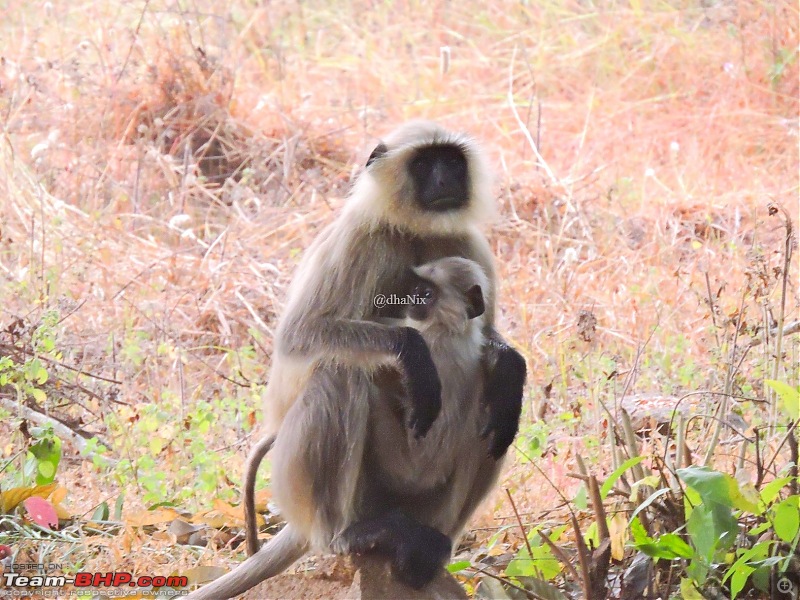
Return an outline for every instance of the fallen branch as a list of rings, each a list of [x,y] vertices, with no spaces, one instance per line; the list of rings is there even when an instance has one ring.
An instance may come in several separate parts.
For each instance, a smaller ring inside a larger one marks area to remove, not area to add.
[[[782,331],[782,335],[783,337],[800,332],[800,320],[796,320],[785,325]],[[750,348],[758,346],[764,343],[764,336],[751,339],[748,345]],[[769,330],[769,337],[771,338],[777,335],[779,331],[778,326]]]
[[[19,403],[12,401],[0,396],[0,406],[13,413],[40,426],[51,426],[53,430],[60,438],[69,440],[81,455],[99,463],[102,467],[111,467],[115,466],[117,461],[95,452],[87,451],[87,440],[60,421],[52,417],[47,416]]]

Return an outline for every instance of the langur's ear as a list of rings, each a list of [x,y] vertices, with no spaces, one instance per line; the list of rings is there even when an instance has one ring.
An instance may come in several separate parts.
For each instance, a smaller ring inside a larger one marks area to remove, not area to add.
[[[388,151],[388,147],[382,142],[380,142],[373,151],[367,161],[365,167],[368,168],[374,162],[382,157]]]
[[[484,314],[485,308],[484,297],[480,285],[475,284],[466,292],[467,308],[467,315],[469,319],[473,319]]]

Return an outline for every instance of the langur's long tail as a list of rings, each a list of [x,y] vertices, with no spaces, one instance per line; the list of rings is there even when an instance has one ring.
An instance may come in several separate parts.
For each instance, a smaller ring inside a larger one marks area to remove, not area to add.
[[[258,468],[264,457],[274,444],[276,436],[272,435],[261,440],[251,451],[247,459],[242,504],[244,508],[246,539],[246,544],[248,556],[254,556],[259,550],[259,544],[257,536],[258,530],[255,509],[255,487]]]
[[[288,568],[308,551],[309,544],[291,525],[287,525],[273,538],[256,553],[230,572],[183,598],[187,600],[226,600],[242,594],[266,579],[276,576]]]

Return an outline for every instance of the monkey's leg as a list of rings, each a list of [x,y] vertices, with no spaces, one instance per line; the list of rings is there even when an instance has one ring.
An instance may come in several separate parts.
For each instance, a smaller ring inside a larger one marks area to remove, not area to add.
[[[472,484],[463,497],[463,501],[457,513],[452,530],[450,534],[454,539],[459,538],[467,523],[472,515],[494,486],[502,469],[503,457],[498,460],[486,455],[483,449],[474,450],[481,453],[480,460],[473,473],[470,473]]]
[[[489,447],[489,454],[495,459],[502,458],[517,434],[521,412],[524,386],[526,378],[526,364],[521,354],[509,345],[505,341],[493,328],[484,350],[484,357],[486,372],[486,384],[484,390],[484,402],[488,405],[489,419],[485,428],[481,433],[481,438],[486,438],[490,433],[494,434]]]
[[[456,546],[464,528],[471,516],[493,487],[502,468],[503,458],[496,460],[488,454],[489,440],[476,441],[477,427],[474,433],[465,433],[470,439],[461,445],[454,471],[443,487],[425,497],[402,505],[409,516],[440,531],[449,537]]]
[[[358,486],[360,481],[369,414],[369,395],[371,388],[369,376],[361,369],[329,365],[316,369],[309,380],[306,390],[288,412],[278,433],[272,455],[272,492],[283,516],[310,540],[312,547],[322,551],[328,550],[334,537],[353,522]]]
[[[390,559],[394,576],[399,580],[416,589],[422,588],[434,578],[449,560],[452,549],[452,542],[446,535],[431,527],[419,523],[398,510],[394,510],[386,515],[354,523],[342,533],[341,539],[350,552],[357,553],[375,552],[386,556]]]

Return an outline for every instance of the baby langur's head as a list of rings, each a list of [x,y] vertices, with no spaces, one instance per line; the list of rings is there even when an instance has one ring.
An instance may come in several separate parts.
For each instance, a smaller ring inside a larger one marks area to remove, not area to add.
[[[446,257],[422,265],[413,269],[412,302],[408,304],[406,318],[413,322],[413,326],[423,332],[427,331],[443,334],[457,334],[466,332],[469,326],[481,327],[482,321],[481,317],[485,311],[484,290],[488,290],[488,280],[482,269],[476,262],[460,257]]]

